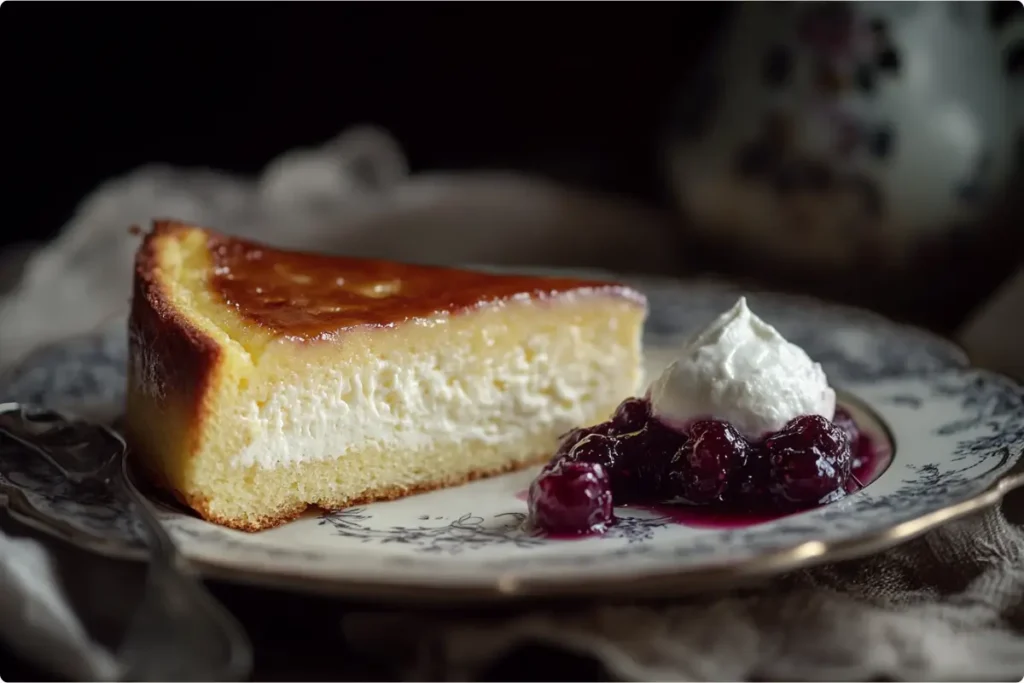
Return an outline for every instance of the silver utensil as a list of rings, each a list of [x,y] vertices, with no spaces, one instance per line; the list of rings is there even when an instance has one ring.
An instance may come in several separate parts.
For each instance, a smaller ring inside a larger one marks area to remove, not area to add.
[[[151,554],[143,595],[116,654],[123,668],[122,680],[145,681],[236,681],[248,678],[252,664],[252,649],[245,632],[229,612],[206,590],[159,521],[152,505],[131,481],[127,467],[127,448],[123,439],[113,430],[47,409],[19,403],[2,403],[0,407],[0,433],[46,460],[70,482],[79,485],[101,485],[131,507],[145,534]]]

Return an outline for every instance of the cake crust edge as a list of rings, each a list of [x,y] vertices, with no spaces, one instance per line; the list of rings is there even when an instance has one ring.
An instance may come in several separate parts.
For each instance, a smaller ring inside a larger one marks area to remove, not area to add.
[[[172,239],[190,228],[185,224],[168,220],[156,220],[151,231],[145,234],[136,255],[134,267],[133,292],[129,318],[129,401],[136,390],[163,407],[172,401],[189,414],[186,422],[192,426],[185,449],[189,457],[194,453],[197,440],[208,411],[206,397],[224,352],[219,344],[190,320],[188,316],[176,308],[167,290],[159,253],[159,240]],[[165,366],[170,358],[174,360],[174,369]]]

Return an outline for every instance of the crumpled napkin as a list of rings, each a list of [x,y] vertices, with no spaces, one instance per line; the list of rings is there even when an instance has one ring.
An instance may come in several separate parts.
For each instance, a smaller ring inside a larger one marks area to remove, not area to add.
[[[115,680],[119,671],[115,658],[88,633],[69,603],[53,560],[45,547],[34,539],[10,537],[0,530],[0,635],[25,657],[74,680]]]

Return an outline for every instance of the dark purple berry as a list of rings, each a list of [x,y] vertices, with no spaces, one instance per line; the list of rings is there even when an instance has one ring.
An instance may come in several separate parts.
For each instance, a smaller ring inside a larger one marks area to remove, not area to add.
[[[854,421],[852,416],[846,409],[837,406],[832,422],[837,427],[843,430],[846,434],[849,440],[851,447],[856,444],[860,436],[860,432],[858,427]]]
[[[687,435],[673,429],[659,420],[652,420],[642,432],[645,438],[645,447],[648,454],[653,456],[657,459],[668,462],[671,458],[687,440]]]
[[[584,462],[601,465],[608,472],[612,472],[618,458],[616,438],[596,433],[592,433],[585,436],[577,442],[562,459],[567,462]]]
[[[745,465],[739,471],[734,473],[723,496],[723,501],[731,507],[744,511],[763,511],[772,507],[774,502],[770,491],[771,481],[770,459],[768,455],[760,445],[751,445]]]
[[[851,414],[842,407],[837,407],[832,422],[846,433],[850,441],[852,456],[852,471],[859,476],[862,474],[861,470],[867,465],[873,454],[873,447],[869,438],[865,438],[856,424]]]
[[[540,529],[549,533],[563,535],[578,535],[604,531],[613,521],[613,502],[609,478],[601,465],[583,462],[563,462],[553,468],[542,472],[532,483],[529,491],[528,502],[531,523]]]
[[[575,428],[562,435],[559,445],[554,454],[553,460],[557,460],[567,455],[576,444],[591,432],[586,428]]]
[[[676,453],[672,461],[670,476],[675,494],[694,504],[709,504],[720,499],[734,475],[741,470],[747,462],[750,446],[744,437],[728,423],[719,421],[700,421],[693,424],[689,431],[690,441]]]
[[[568,456],[569,452],[584,438],[593,434],[598,434],[606,436],[613,433],[610,422],[605,422],[589,427],[583,427],[575,428],[562,435],[559,445],[554,454],[552,462],[560,460]]]
[[[633,502],[639,502],[644,499],[641,482],[648,468],[644,435],[640,433],[631,433],[618,437],[617,451],[618,455],[616,465],[609,473],[612,483],[613,492],[616,504],[620,505]]]
[[[612,419],[612,423],[618,433],[629,433],[641,430],[647,423],[650,417],[650,404],[642,398],[627,398],[618,406]]]
[[[619,459],[612,475],[617,503],[640,502],[659,502],[673,496],[668,478],[672,458],[687,440],[686,436],[668,427],[657,420],[650,420],[641,431],[619,437]]]
[[[826,419],[815,414],[795,418],[781,430],[765,439],[764,446],[770,460],[770,489],[778,502],[800,505],[818,504],[832,499],[832,494],[842,490],[850,475],[852,461],[850,443],[846,433]]]

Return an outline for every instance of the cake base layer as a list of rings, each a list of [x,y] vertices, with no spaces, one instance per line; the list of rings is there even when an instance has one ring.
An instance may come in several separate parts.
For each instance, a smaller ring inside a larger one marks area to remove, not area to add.
[[[422,472],[397,483],[390,474],[381,480],[361,486],[357,482],[366,481],[364,463],[327,461],[305,463],[272,470],[252,469],[240,476],[240,484],[265,502],[258,508],[226,505],[224,497],[214,500],[199,492],[187,493],[178,490],[167,481],[163,473],[151,468],[154,459],[141,454],[136,458],[141,473],[157,488],[165,491],[208,521],[238,530],[252,532],[269,529],[294,520],[313,507],[328,512],[354,506],[386,501],[460,485],[481,479],[517,471],[546,462],[551,458],[552,448],[548,447],[531,457],[523,457],[519,452],[509,457],[496,454],[477,453],[472,467],[450,465],[443,473]],[[428,460],[444,462],[444,454],[439,452]],[[377,467],[386,467],[390,464],[377,461]],[[406,463],[392,463],[393,468]]]

